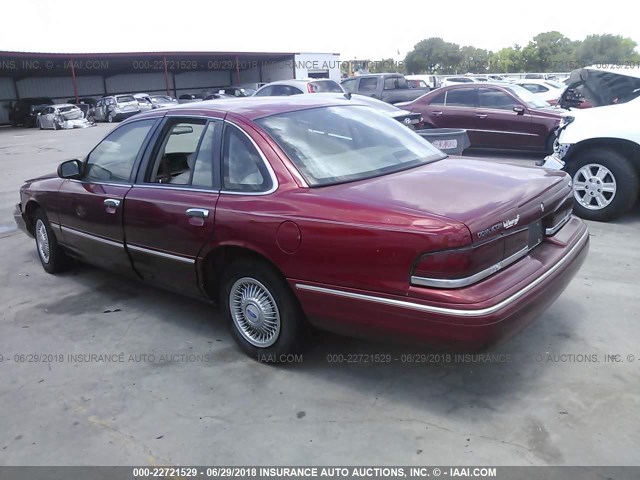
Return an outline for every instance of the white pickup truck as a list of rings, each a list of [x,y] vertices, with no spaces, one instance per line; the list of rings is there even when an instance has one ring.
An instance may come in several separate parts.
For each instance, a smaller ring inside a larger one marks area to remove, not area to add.
[[[575,74],[581,80],[580,91],[594,104],[594,108],[567,111],[557,130],[558,135],[554,147],[554,153],[545,159],[543,167],[566,170],[572,177],[574,196],[574,212],[582,218],[599,221],[609,221],[619,217],[629,210],[639,198],[640,189],[640,69],[614,70],[604,68],[588,67]]]

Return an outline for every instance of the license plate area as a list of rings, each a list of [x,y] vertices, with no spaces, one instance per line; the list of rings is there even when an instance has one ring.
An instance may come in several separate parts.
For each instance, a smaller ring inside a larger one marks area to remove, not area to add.
[[[542,219],[536,222],[529,225],[528,230],[528,246],[529,250],[533,249],[542,242],[544,233]]]

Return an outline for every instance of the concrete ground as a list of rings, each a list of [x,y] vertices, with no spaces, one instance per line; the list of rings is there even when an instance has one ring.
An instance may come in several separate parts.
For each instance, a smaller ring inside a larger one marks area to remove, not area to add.
[[[12,212],[22,180],[52,171],[60,161],[83,155],[112,127],[103,124],[86,130],[58,131],[0,128],[0,367],[0,465],[282,464],[638,465],[640,437],[640,297],[638,293],[640,208],[620,221],[607,224],[591,223],[591,251],[583,268],[555,304],[523,333],[491,351],[504,361],[445,361],[421,348],[319,334],[301,363],[277,367],[263,365],[246,357],[236,347],[218,313],[205,304],[151,288],[87,266],[57,277],[45,273],[39,263],[33,241],[13,229]],[[388,364],[330,362],[357,353],[389,353],[394,360]],[[81,361],[78,354],[108,354],[113,362]],[[423,362],[402,362],[412,354],[424,354]],[[532,163],[533,156],[500,160]]]

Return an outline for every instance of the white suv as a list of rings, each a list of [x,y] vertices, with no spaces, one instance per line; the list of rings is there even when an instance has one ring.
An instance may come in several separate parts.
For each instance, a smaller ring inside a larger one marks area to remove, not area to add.
[[[574,212],[582,218],[600,221],[609,221],[621,216],[634,205],[640,192],[639,174],[640,170],[640,126],[637,121],[640,116],[640,97],[627,103],[572,111],[564,115],[558,130],[559,134],[554,147],[554,153],[545,159],[544,167],[566,170],[572,176],[574,195]]]

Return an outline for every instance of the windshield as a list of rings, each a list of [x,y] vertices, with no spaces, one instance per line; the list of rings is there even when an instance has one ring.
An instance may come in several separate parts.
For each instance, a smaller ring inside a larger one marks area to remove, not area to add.
[[[122,96],[117,96],[116,99],[118,103],[122,103],[133,102],[137,100],[131,95],[124,95]]]
[[[559,89],[563,89],[567,86],[555,80],[545,80],[544,83],[554,88]]]
[[[509,89],[513,93],[521,99],[528,107],[535,108],[541,108],[552,107],[549,103],[540,99],[528,90],[518,85],[505,85],[505,88]]]
[[[281,147],[311,186],[322,186],[360,180],[392,173],[444,158],[446,155],[409,129],[390,117],[364,106],[332,106],[274,115],[256,120]]]

